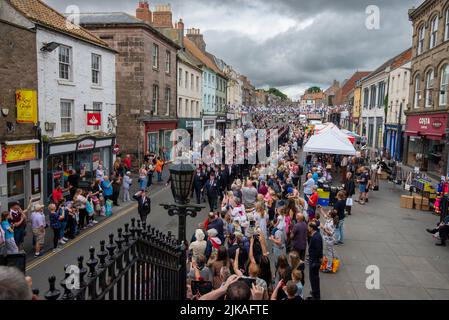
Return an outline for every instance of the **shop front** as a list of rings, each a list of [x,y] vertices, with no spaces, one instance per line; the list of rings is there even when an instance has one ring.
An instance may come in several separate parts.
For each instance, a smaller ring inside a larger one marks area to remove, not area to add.
[[[407,115],[406,131],[407,141],[405,150],[406,158],[406,164],[413,167],[417,167],[421,170],[437,177],[444,176],[447,174],[447,137],[448,117],[446,113],[439,113],[437,114]]]
[[[220,135],[220,136],[224,137],[225,133],[227,120],[227,116],[225,115],[218,115],[216,121],[216,126],[217,130]]]
[[[205,141],[209,140],[211,136],[215,137],[216,135],[215,128],[216,130],[216,121],[217,117],[213,116],[204,116],[203,119],[203,126],[202,124],[203,132],[203,141]]]
[[[82,180],[82,184],[88,184],[96,178],[95,172],[101,160],[106,175],[110,175],[113,167],[113,150],[115,143],[115,136],[100,137],[92,136],[84,136],[73,140],[57,141],[48,142],[44,144],[44,159],[43,163],[44,177],[44,193],[46,197],[45,201],[48,201],[51,194],[56,184],[66,185],[71,170],[75,170],[83,175]]]
[[[41,162],[38,158],[39,139],[30,140],[6,141],[1,145],[0,158],[0,206],[1,210],[8,210],[12,204],[18,202],[24,207],[28,204],[28,200],[31,196],[35,200],[41,199]]]
[[[197,132],[201,132],[201,129],[202,123],[201,119],[189,118],[180,118],[178,122],[178,128],[183,129],[185,129],[189,134],[191,147],[194,140],[194,131],[196,130],[200,130]],[[199,136],[199,139],[201,139],[201,136]]]
[[[146,136],[145,146],[144,150],[162,157],[167,160],[169,160],[171,156],[171,151],[173,144],[171,140],[171,133],[179,127],[177,121],[167,120],[156,120],[154,121],[145,121],[145,138]]]
[[[402,126],[395,124],[385,124],[385,139],[384,143],[385,147],[387,153],[391,158],[399,161],[402,160],[402,148],[403,144],[402,131]]]

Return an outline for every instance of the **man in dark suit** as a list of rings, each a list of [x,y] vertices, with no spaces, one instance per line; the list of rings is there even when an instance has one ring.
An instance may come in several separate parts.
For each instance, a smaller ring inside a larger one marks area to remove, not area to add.
[[[228,169],[223,163],[220,168],[219,175],[220,194],[220,196],[221,200],[224,196],[225,191],[227,190],[228,184],[229,178],[230,180],[229,171]]]
[[[323,253],[323,241],[317,225],[314,221],[308,224],[308,230],[310,234],[309,253],[309,277],[311,288],[311,297],[306,298],[309,300],[320,300],[320,285],[319,272],[322,261]]]
[[[142,222],[146,222],[147,217],[151,211],[151,200],[146,194],[145,190],[141,190],[132,197],[138,202],[138,211],[140,218]]]
[[[194,191],[196,196],[197,204],[200,204],[201,202],[201,198],[202,190],[204,186],[206,178],[206,175],[202,172],[200,168],[197,168],[193,183],[194,187]]]
[[[220,188],[219,183],[215,177],[215,173],[211,172],[210,177],[205,184],[203,188],[204,190],[205,188],[210,207],[210,211],[213,212],[218,208],[218,200],[220,192]]]

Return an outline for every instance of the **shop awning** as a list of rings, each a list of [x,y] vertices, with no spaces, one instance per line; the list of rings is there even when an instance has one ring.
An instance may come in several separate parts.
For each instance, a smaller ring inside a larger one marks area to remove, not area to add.
[[[430,140],[441,140],[443,139],[443,135],[441,134],[426,134],[426,138]]]
[[[406,130],[405,133],[407,136],[418,136],[418,133],[420,132],[411,130]]]
[[[17,145],[34,144],[38,144],[40,141],[37,139],[30,139],[32,140],[27,140],[9,141],[5,141],[5,144],[8,145]]]

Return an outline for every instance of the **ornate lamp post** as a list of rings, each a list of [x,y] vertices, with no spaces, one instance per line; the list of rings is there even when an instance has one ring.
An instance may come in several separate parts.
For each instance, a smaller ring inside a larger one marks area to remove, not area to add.
[[[179,278],[182,280],[179,285],[181,292],[181,296],[185,297],[186,284],[184,275],[186,275],[186,249],[184,245],[186,242],[186,216],[196,217],[197,213],[201,211],[205,206],[191,205],[190,202],[190,197],[193,185],[195,166],[192,164],[184,164],[181,160],[181,163],[177,163],[170,166],[171,184],[171,189],[175,203],[176,204],[161,204],[164,209],[168,210],[168,214],[171,216],[177,215],[179,219],[178,232],[178,237],[179,241],[182,241],[182,251],[180,271],[183,276]]]

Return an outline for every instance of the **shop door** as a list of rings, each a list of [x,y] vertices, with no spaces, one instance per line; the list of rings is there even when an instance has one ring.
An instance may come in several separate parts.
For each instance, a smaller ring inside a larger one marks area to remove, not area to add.
[[[173,143],[170,140],[172,131],[164,131],[164,156],[166,160],[171,160],[171,151]]]
[[[24,166],[18,166],[16,167],[8,168],[7,176],[8,194],[8,209],[13,203],[18,202],[20,203],[22,208],[26,207],[25,206],[25,196]]]
[[[152,132],[148,133],[148,148],[149,152],[158,155],[159,151],[159,139],[158,132]]]

